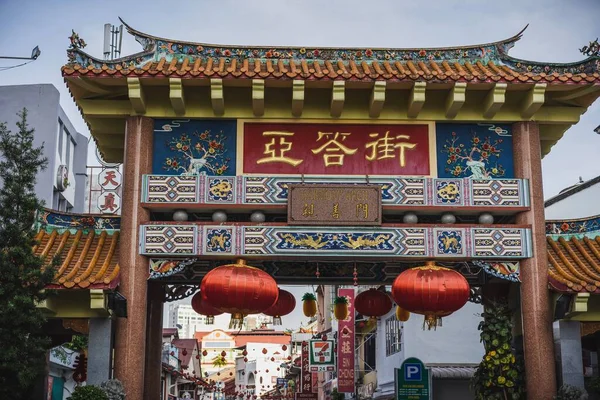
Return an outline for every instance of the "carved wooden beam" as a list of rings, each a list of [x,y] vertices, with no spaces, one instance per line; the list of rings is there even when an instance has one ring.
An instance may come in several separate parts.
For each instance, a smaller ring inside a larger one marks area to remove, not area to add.
[[[407,114],[409,118],[417,118],[425,102],[426,86],[426,82],[415,82],[410,94]]]
[[[252,104],[254,116],[258,117],[264,115],[264,109],[265,87],[265,81],[262,79],[252,79]]]
[[[292,115],[296,117],[300,117],[303,111],[305,91],[305,80],[293,80],[292,97]]]
[[[146,103],[145,98],[144,91],[139,78],[127,78],[128,94],[131,104],[134,110],[138,114],[145,114],[146,110]]]
[[[507,85],[506,83],[496,83],[492,89],[489,92],[484,101],[484,109],[483,116],[486,118],[493,118],[495,115],[505,103],[505,96]]]
[[[184,91],[181,78],[169,78],[169,85],[170,89],[169,96],[171,103],[176,115],[185,115],[186,110],[185,106]]]
[[[102,289],[92,289],[89,291],[90,297],[90,309],[95,310],[107,310],[107,301],[105,293]]]
[[[216,115],[224,115],[224,99],[223,84],[222,79],[210,79],[210,87],[211,99],[213,110]]]
[[[374,118],[378,118],[384,105],[385,101],[386,81],[375,81],[371,94],[369,106],[369,113],[370,117]]]
[[[338,81],[333,82],[332,94],[330,110],[330,115],[335,118],[340,118],[343,108],[345,99],[345,81]]]
[[[457,82],[454,86],[450,92],[446,100],[446,118],[451,119],[455,118],[459,111],[465,103],[466,97],[466,92],[467,84],[464,82]]]
[[[528,119],[532,117],[541,107],[544,103],[545,99],[545,93],[547,85],[546,83],[538,83],[533,86],[528,92],[525,98],[521,104],[521,115],[524,119]]]

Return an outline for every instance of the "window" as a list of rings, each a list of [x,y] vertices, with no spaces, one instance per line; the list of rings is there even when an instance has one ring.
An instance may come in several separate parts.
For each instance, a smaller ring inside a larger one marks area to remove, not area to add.
[[[365,364],[364,369],[368,372],[376,369],[376,335],[372,334],[366,341],[364,345],[364,360]]]
[[[389,356],[398,352],[401,350],[402,336],[402,330],[403,328],[401,322],[399,321],[394,316],[389,318],[385,322],[386,346],[386,356]]]

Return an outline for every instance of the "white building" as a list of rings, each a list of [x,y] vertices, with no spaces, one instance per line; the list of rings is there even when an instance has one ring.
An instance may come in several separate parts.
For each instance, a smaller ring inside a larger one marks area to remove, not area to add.
[[[282,344],[256,343],[248,342],[245,349],[248,355],[237,357],[236,362],[235,384],[239,391],[259,396],[275,388],[277,384],[277,378],[281,378],[285,377],[286,372],[283,365],[289,361],[288,358],[291,354],[291,346],[287,345],[285,351]],[[245,357],[249,361],[243,361]]]
[[[586,218],[600,214],[600,208],[596,200],[600,198],[600,176],[584,182],[581,177],[578,183],[570,187],[563,190],[557,195],[545,201],[545,214],[546,220],[554,220],[559,219],[563,220],[570,219]]]
[[[376,380],[372,387],[374,391],[372,395],[374,399],[386,399],[394,396],[394,377],[395,369],[400,367],[405,359],[413,357],[420,359],[430,369],[433,379],[433,399],[468,399],[473,397],[468,390],[470,377],[484,356],[484,349],[480,341],[478,327],[483,309],[481,305],[468,302],[462,309],[443,319],[443,326],[431,331],[423,330],[423,315],[412,314],[407,322],[401,322],[396,319],[394,307],[386,316],[379,319],[375,339],[375,360]],[[443,393],[445,397],[437,397]]]

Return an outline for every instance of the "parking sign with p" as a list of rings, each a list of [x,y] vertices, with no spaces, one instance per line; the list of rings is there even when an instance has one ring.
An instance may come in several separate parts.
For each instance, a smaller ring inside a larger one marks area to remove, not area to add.
[[[396,400],[411,400],[416,399],[423,400],[427,400],[431,399],[430,380],[429,371],[419,359],[413,358],[409,358],[404,361],[399,369],[396,369],[395,385],[396,391]]]

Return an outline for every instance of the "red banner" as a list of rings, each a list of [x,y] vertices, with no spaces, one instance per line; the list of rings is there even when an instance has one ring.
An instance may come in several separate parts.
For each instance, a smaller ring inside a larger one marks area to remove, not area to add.
[[[348,298],[348,316],[346,320],[338,321],[338,345],[337,349],[338,363],[338,392],[343,393],[354,393],[355,389],[355,342],[354,319],[355,315],[354,304],[354,289],[338,289],[338,296]]]
[[[243,173],[278,174],[347,175],[430,175],[429,125],[424,124],[405,125],[395,124],[384,125],[376,124],[317,124],[265,123],[244,123]]]
[[[298,390],[302,393],[312,393],[312,384],[313,382],[312,377],[312,373],[310,372],[309,357],[309,343],[303,340],[301,350],[301,381],[300,390]]]

